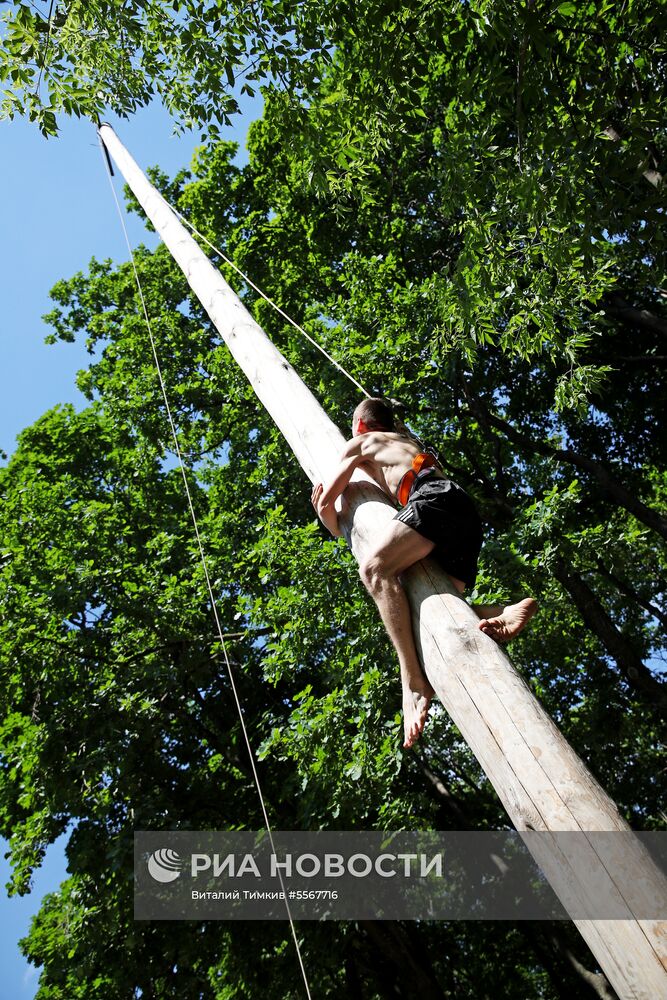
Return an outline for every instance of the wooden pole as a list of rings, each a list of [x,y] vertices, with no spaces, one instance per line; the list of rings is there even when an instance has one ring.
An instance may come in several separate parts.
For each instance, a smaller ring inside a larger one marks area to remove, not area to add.
[[[518,831],[630,831],[614,805],[548,717],[501,647],[478,630],[478,619],[434,561],[427,559],[411,568],[404,578],[413,616],[413,625],[420,658],[431,684],[492,783]],[[325,481],[336,467],[345,440],[297,374],[264,333],[149,181],[107,124],[99,128],[101,139],[260,399],[283,434],[311,482]],[[581,899],[628,900],[629,913],[636,912],[622,883],[642,891],[654,914],[667,912],[666,882],[641,845],[632,838],[615,857],[584,836],[585,851],[568,852],[545,836],[526,841],[566,908]],[[667,995],[667,922],[641,919],[577,919],[576,924],[621,1000],[656,1000]],[[385,495],[359,471],[344,494],[348,505],[340,521],[356,559],[360,562],[395,511]]]

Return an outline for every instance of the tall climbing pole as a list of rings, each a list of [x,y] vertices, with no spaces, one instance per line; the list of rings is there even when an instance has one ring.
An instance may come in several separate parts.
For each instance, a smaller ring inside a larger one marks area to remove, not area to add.
[[[435,562],[427,559],[410,569],[404,576],[419,654],[428,679],[494,787],[517,831],[541,831],[543,835],[526,841],[563,904],[579,914],[581,901],[607,899],[612,908],[628,901],[628,915],[637,912],[627,894],[628,885],[647,901],[644,913],[654,917],[667,913],[665,880],[608,797],[550,719],[500,646],[478,630],[478,619]],[[338,465],[345,439],[287,361],[274,346],[127,151],[109,125],[102,125],[98,134],[236,360],[312,482],[326,481]],[[575,923],[621,1000],[655,1000],[667,997],[667,921],[654,919],[600,919],[575,919]],[[358,562],[362,560],[380,531],[396,513],[387,498],[360,469],[345,492],[347,507],[339,522]],[[575,851],[563,850],[563,839],[549,837],[547,832],[581,831]],[[613,845],[602,850],[599,839],[585,834],[601,831],[625,832],[627,837],[605,839]]]

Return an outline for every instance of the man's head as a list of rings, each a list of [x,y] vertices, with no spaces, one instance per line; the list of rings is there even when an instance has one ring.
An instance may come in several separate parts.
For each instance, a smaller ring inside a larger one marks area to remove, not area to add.
[[[386,400],[379,398],[366,398],[356,408],[353,415],[352,428],[353,436],[373,431],[390,431],[394,429],[394,417],[392,407]]]

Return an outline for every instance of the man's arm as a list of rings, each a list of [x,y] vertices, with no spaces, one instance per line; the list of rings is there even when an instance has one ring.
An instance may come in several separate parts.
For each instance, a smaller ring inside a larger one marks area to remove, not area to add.
[[[341,462],[334,476],[324,488],[321,500],[323,505],[333,504],[337,498],[345,489],[349,483],[354,470],[368,458],[362,454],[363,442],[359,437],[347,442],[341,457]]]
[[[340,464],[332,480],[325,486],[316,483],[311,495],[311,500],[320,519],[330,532],[337,537],[342,535],[335,506],[335,501],[348,485],[353,472],[362,462],[366,460],[362,453],[362,442],[359,438],[348,441],[342,455]]]
[[[323,491],[322,483],[314,485],[311,496],[311,501],[319,518],[331,534],[335,537],[342,537],[342,532],[339,525],[338,515],[334,505],[335,504],[321,505],[321,498]]]

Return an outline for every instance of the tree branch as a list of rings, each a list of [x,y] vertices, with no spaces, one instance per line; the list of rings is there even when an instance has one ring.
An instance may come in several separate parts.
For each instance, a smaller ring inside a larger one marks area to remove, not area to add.
[[[645,599],[629,584],[620,578],[606,567],[601,559],[598,556],[595,561],[599,573],[615,586],[625,596],[636,603],[645,610],[653,617],[660,622],[664,629],[667,629],[667,615],[649,601]]]
[[[619,293],[612,293],[605,296],[603,300],[603,306],[605,314],[618,320],[628,326],[646,329],[667,336],[667,322],[648,310],[631,306]]]
[[[636,652],[630,641],[621,633],[602,605],[597,596],[582,577],[570,568],[564,558],[558,558],[553,565],[553,574],[570,595],[585,624],[597,637],[614,660],[631,687],[649,697],[662,715],[667,708],[667,685],[657,680],[650,672]]]
[[[539,442],[518,431],[506,421],[489,412],[479,399],[471,396],[469,402],[471,412],[477,417],[483,412],[490,425],[505,434],[507,438],[519,447],[532,453],[552,457],[561,462],[570,464],[591,474],[603,488],[609,499],[632,514],[640,521],[667,539],[667,518],[656,510],[646,505],[616,479],[609,468],[601,462],[581,455],[568,448],[558,448],[545,442]]]

